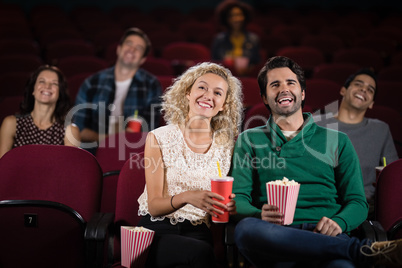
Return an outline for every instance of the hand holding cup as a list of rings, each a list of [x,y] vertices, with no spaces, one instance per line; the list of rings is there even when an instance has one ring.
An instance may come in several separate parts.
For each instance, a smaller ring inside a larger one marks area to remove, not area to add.
[[[225,199],[223,200],[216,200],[223,204],[227,206],[223,214],[217,214],[217,217],[213,217],[211,221],[218,223],[225,223],[229,221],[229,213],[235,211],[235,207],[234,200],[230,198],[235,195],[232,194],[233,177],[213,177],[215,178],[211,178],[211,191],[220,195]],[[220,208],[214,205],[214,207],[220,209]]]

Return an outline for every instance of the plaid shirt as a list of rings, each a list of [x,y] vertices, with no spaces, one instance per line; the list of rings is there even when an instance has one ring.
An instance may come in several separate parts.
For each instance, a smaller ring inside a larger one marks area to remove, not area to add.
[[[108,109],[109,105],[113,104],[115,96],[115,80],[114,71],[115,67],[113,67],[103,70],[87,78],[81,86],[76,98],[75,107],[76,110],[73,116],[73,122],[78,126],[80,130],[87,128],[97,132],[108,133],[110,110]],[[134,76],[128,91],[123,107],[124,120],[134,115],[135,110],[138,110],[138,116],[146,121],[147,126],[143,126],[143,131],[149,131],[159,126],[160,114],[160,97],[162,94],[162,88],[157,78],[143,69],[139,69]]]

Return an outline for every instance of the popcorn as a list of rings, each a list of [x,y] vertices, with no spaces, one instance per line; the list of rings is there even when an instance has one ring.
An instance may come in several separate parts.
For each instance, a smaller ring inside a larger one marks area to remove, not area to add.
[[[289,181],[285,176],[282,180],[271,181],[266,183],[267,195],[267,200],[268,204],[278,207],[279,211],[284,214],[281,224],[285,225],[292,224],[298,196],[300,186],[301,185],[293,180]]]
[[[284,176],[282,180],[277,180],[268,182],[268,184],[281,185],[297,185],[300,183],[297,183],[297,182],[293,180],[289,181],[289,179],[285,177]]]
[[[150,231],[142,226],[128,227],[127,227],[126,225],[125,229],[136,232],[145,232]]]
[[[121,262],[122,266],[127,267],[143,267],[145,264],[149,249],[154,237],[155,232],[146,228],[142,227],[121,226]]]

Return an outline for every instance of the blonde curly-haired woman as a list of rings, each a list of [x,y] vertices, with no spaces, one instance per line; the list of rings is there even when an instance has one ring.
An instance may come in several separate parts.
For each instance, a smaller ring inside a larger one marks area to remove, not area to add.
[[[224,205],[214,199],[223,200],[223,197],[210,191],[210,178],[218,176],[217,160],[219,161],[222,175],[225,176],[229,171],[234,143],[239,131],[242,117],[242,90],[240,81],[227,69],[218,64],[206,62],[196,65],[190,68],[175,80],[173,84],[164,94],[162,107],[167,125],[151,131],[148,135],[145,147],[144,159],[146,182],[145,190],[138,200],[140,206],[139,214],[143,216],[138,224],[155,231],[155,237],[147,261],[147,267],[215,267],[211,233],[209,229],[211,217],[222,214],[224,209],[232,214],[237,211],[233,200]],[[213,208],[214,205],[221,209]]]

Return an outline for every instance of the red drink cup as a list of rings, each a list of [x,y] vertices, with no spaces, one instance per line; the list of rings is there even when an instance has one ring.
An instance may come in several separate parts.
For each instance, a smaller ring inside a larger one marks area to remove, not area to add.
[[[220,195],[224,197],[226,199],[224,200],[216,200],[226,205],[230,200],[230,196],[232,192],[233,181],[233,177],[213,177],[215,178],[211,178],[211,191]],[[216,223],[227,223],[229,220],[229,212],[225,210],[224,214],[220,214],[216,213],[218,217],[212,217],[212,221]],[[222,208],[215,206],[214,207],[218,209],[222,209]]]
[[[127,131],[132,132],[141,132],[142,123],[141,119],[130,118],[127,124]]]

